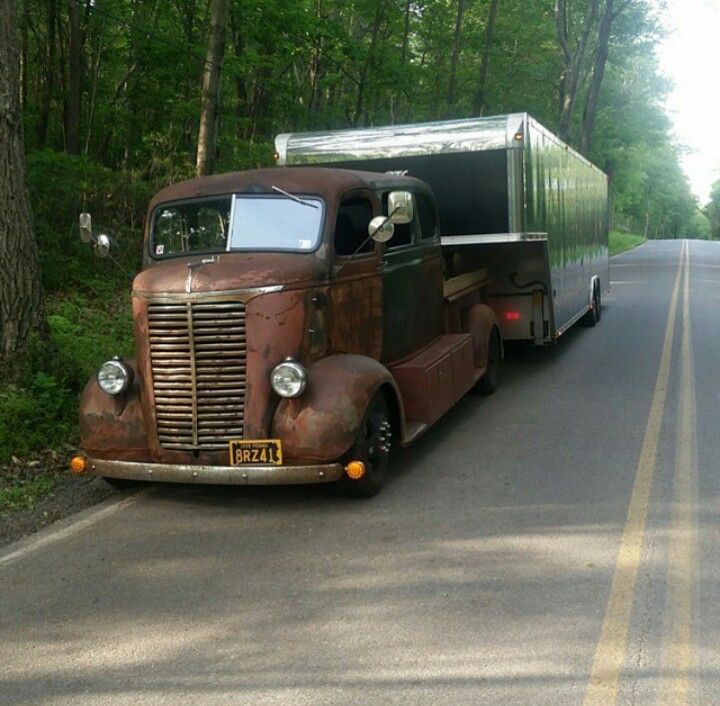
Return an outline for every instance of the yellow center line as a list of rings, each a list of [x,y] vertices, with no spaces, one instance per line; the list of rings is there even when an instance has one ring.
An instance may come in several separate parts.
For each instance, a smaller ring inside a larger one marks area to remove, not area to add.
[[[584,701],[584,706],[612,706],[615,702],[626,649],[627,635],[632,614],[635,586],[642,553],[647,514],[662,422],[667,395],[678,299],[687,245],[684,240],[672,295],[657,378],[642,446],[635,474],[635,479],[618,555],[601,634],[596,650],[589,684]]]
[[[668,706],[682,706],[687,702],[692,653],[693,594],[695,585],[695,572],[697,529],[697,454],[695,386],[689,303],[689,257],[686,261],[683,294],[681,359],[680,398],[674,472],[674,496],[670,544],[668,558],[665,650],[663,664],[664,679],[660,683],[659,703]]]

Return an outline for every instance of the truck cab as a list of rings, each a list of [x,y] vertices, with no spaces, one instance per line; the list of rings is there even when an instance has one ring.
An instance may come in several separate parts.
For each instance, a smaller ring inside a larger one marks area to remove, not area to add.
[[[83,470],[114,480],[152,480],[225,484],[343,482],[352,494],[367,496],[377,492],[385,478],[392,448],[411,443],[472,387],[494,391],[502,349],[496,317],[485,302],[487,282],[482,270],[447,280],[434,195],[424,182],[405,176],[312,167],[255,170],[195,179],[164,188],[150,202],[144,232],[144,266],[133,282],[135,357],[131,360],[109,359],[82,392],[80,417]]]

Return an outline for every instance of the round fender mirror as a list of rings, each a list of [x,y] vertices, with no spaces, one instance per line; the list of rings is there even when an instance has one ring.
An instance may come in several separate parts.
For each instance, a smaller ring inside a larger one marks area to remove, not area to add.
[[[390,219],[384,216],[377,216],[370,221],[368,228],[368,232],[373,241],[380,243],[384,243],[390,240],[394,234],[394,225]]]
[[[94,246],[96,255],[100,258],[105,258],[109,254],[110,246],[110,241],[108,236],[104,234],[97,235],[97,239]]]

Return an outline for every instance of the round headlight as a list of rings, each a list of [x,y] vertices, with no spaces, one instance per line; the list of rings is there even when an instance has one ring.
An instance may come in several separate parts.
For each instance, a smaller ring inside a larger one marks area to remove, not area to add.
[[[288,359],[278,365],[272,370],[271,377],[271,384],[274,391],[280,396],[289,398],[296,397],[302,394],[305,389],[307,382],[307,378],[305,368],[297,362],[291,359]]]
[[[113,359],[103,364],[100,368],[97,375],[98,384],[104,392],[110,395],[117,395],[127,390],[132,381],[132,370],[118,359]]]

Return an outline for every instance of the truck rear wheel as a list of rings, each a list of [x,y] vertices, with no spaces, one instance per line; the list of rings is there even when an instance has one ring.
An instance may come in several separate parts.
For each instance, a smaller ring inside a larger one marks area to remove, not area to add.
[[[486,372],[476,385],[473,391],[483,395],[488,395],[492,394],[498,389],[500,380],[501,354],[500,339],[496,328],[492,328],[488,343],[488,348],[486,368]]]
[[[362,461],[365,465],[365,473],[362,478],[355,480],[345,477],[343,483],[346,493],[353,497],[369,498],[377,494],[383,486],[388,472],[392,442],[392,427],[389,417],[386,400],[382,392],[378,391],[370,401],[357,435],[355,443],[346,456],[346,462],[355,461]]]

